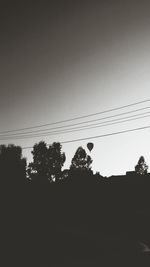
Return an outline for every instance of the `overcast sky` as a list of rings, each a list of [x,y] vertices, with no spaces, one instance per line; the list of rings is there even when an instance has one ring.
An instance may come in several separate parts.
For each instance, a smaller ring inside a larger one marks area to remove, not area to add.
[[[101,111],[150,98],[150,2],[145,0],[137,1],[106,0],[100,1],[43,1],[15,1],[1,1],[0,10],[0,131],[16,129],[54,122]],[[139,156],[144,155],[146,160],[150,166],[150,129],[142,131],[97,139],[91,140],[95,145],[91,155],[93,159],[93,171],[100,171],[101,175],[124,174],[128,170],[133,170]],[[113,126],[88,130],[80,132],[63,134],[57,136],[44,138],[36,138],[21,140],[11,140],[8,142],[26,146],[30,146],[42,139],[50,143],[54,141],[63,141],[92,136],[150,125],[150,118],[143,119]],[[63,150],[66,154],[67,160],[65,165],[67,168],[76,149],[81,144],[85,149],[87,141],[63,145]],[[30,150],[23,150],[24,155],[31,160]],[[139,109],[150,104],[139,105]],[[1,143],[8,143],[7,141]]]

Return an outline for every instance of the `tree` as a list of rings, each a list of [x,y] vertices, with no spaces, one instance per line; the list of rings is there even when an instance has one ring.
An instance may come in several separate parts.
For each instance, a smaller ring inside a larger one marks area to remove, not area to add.
[[[32,181],[33,180],[40,181],[42,178],[42,180],[44,183],[46,179],[47,180],[48,173],[47,158],[47,152],[48,150],[45,142],[42,141],[34,145],[32,152],[31,152],[33,156],[33,162],[29,163],[28,169],[27,171],[28,175]]]
[[[22,157],[22,150],[20,146],[16,146],[11,144],[7,146],[5,145],[1,145],[0,148],[0,171],[2,175],[3,179],[5,177],[4,183],[13,183],[11,184],[19,183],[24,180],[25,182],[26,174],[26,159]]]
[[[91,158],[89,155],[87,155],[86,151],[80,146],[75,153],[74,157],[72,158],[71,167],[70,165],[70,170],[74,170],[89,171],[91,170],[92,159]]]
[[[55,179],[53,180],[57,181],[61,179],[62,169],[63,166],[66,159],[65,154],[61,152],[62,147],[60,143],[58,142],[54,142],[53,144],[49,146],[48,153],[49,163],[49,167],[51,178],[51,179]]]
[[[147,174],[148,167],[143,156],[142,155],[139,159],[139,160],[136,166],[135,167],[135,172],[138,174],[142,175]]]
[[[38,142],[40,143],[34,145],[32,153],[33,155],[33,162],[29,164],[28,171],[28,176],[33,180],[38,181],[41,183],[47,183],[53,181],[57,181],[60,179],[61,175],[61,169],[65,161],[65,154],[61,152],[61,148],[62,148],[61,144],[59,143],[54,142],[53,144],[48,147],[46,143],[44,141]]]

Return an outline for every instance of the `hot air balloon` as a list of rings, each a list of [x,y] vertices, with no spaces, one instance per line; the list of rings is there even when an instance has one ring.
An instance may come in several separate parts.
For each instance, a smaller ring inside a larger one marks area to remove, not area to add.
[[[87,146],[88,149],[91,153],[92,148],[93,150],[94,144],[92,143],[88,143]]]

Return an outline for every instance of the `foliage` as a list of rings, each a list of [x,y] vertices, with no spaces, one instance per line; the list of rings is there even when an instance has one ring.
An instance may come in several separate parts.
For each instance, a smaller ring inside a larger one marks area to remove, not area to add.
[[[15,181],[19,182],[19,179],[21,182],[21,177],[25,178],[26,174],[26,159],[22,157],[22,150],[20,146],[16,146],[11,144],[7,146],[5,145],[1,145],[0,148],[0,170],[3,175],[3,176],[7,177],[7,181],[12,182],[14,183]],[[9,177],[9,181],[8,179]]]
[[[147,174],[148,167],[143,156],[142,155],[139,159],[139,160],[136,166],[135,167],[135,172],[138,174],[142,175]]]
[[[32,153],[33,155],[33,162],[29,164],[28,169],[28,176],[33,180],[39,181],[41,183],[46,183],[50,181],[50,182],[54,180],[57,181],[60,179],[61,175],[61,170],[63,165],[65,161],[65,154],[61,152],[61,148],[62,148],[61,144],[55,142],[51,145],[47,147],[46,142],[42,141],[37,144],[34,145]]]
[[[70,170],[75,170],[90,171],[91,169],[92,160],[90,156],[88,155],[87,154],[85,150],[80,146],[75,153],[74,157],[72,158],[71,167],[70,165]]]

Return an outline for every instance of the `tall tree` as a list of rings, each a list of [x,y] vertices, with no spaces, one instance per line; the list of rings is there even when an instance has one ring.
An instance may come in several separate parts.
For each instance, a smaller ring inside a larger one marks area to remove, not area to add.
[[[41,183],[47,183],[54,180],[54,181],[58,181],[61,176],[61,170],[63,165],[65,161],[65,154],[61,152],[61,148],[62,148],[61,144],[59,143],[54,142],[52,145],[48,146],[47,145],[44,141],[42,141],[37,144],[34,145],[32,153],[33,155],[33,162],[29,164],[28,171],[28,176],[33,180],[38,181]]]
[[[24,180],[25,182],[26,174],[26,159],[22,157],[22,150],[20,146],[16,146],[11,144],[7,146],[3,145],[0,146],[0,169],[2,176],[3,181],[6,183],[10,183],[15,184],[16,182],[19,183]],[[7,180],[6,178],[7,176]]]
[[[76,151],[74,157],[73,156],[70,168],[72,170],[79,170],[86,171],[84,170],[88,171],[91,170],[92,159],[91,158],[86,152],[85,149],[84,149],[80,146]]]
[[[51,173],[51,179],[55,179],[53,180],[57,181],[61,178],[62,172],[62,168],[66,159],[65,153],[62,153],[61,151],[62,147],[60,143],[58,142],[54,142],[53,144],[49,146],[48,151],[48,156],[49,162],[48,160],[50,175]]]
[[[135,172],[138,174],[142,175],[147,174],[148,166],[145,161],[144,157],[142,155],[139,159],[139,160],[136,166],[135,167]]]
[[[28,170],[27,170],[29,178],[32,180],[35,180],[39,182],[41,181],[44,183],[47,179],[48,174],[47,157],[48,151],[46,143],[43,141],[40,142],[34,145],[32,152],[31,152],[33,156],[33,162],[29,163]]]

